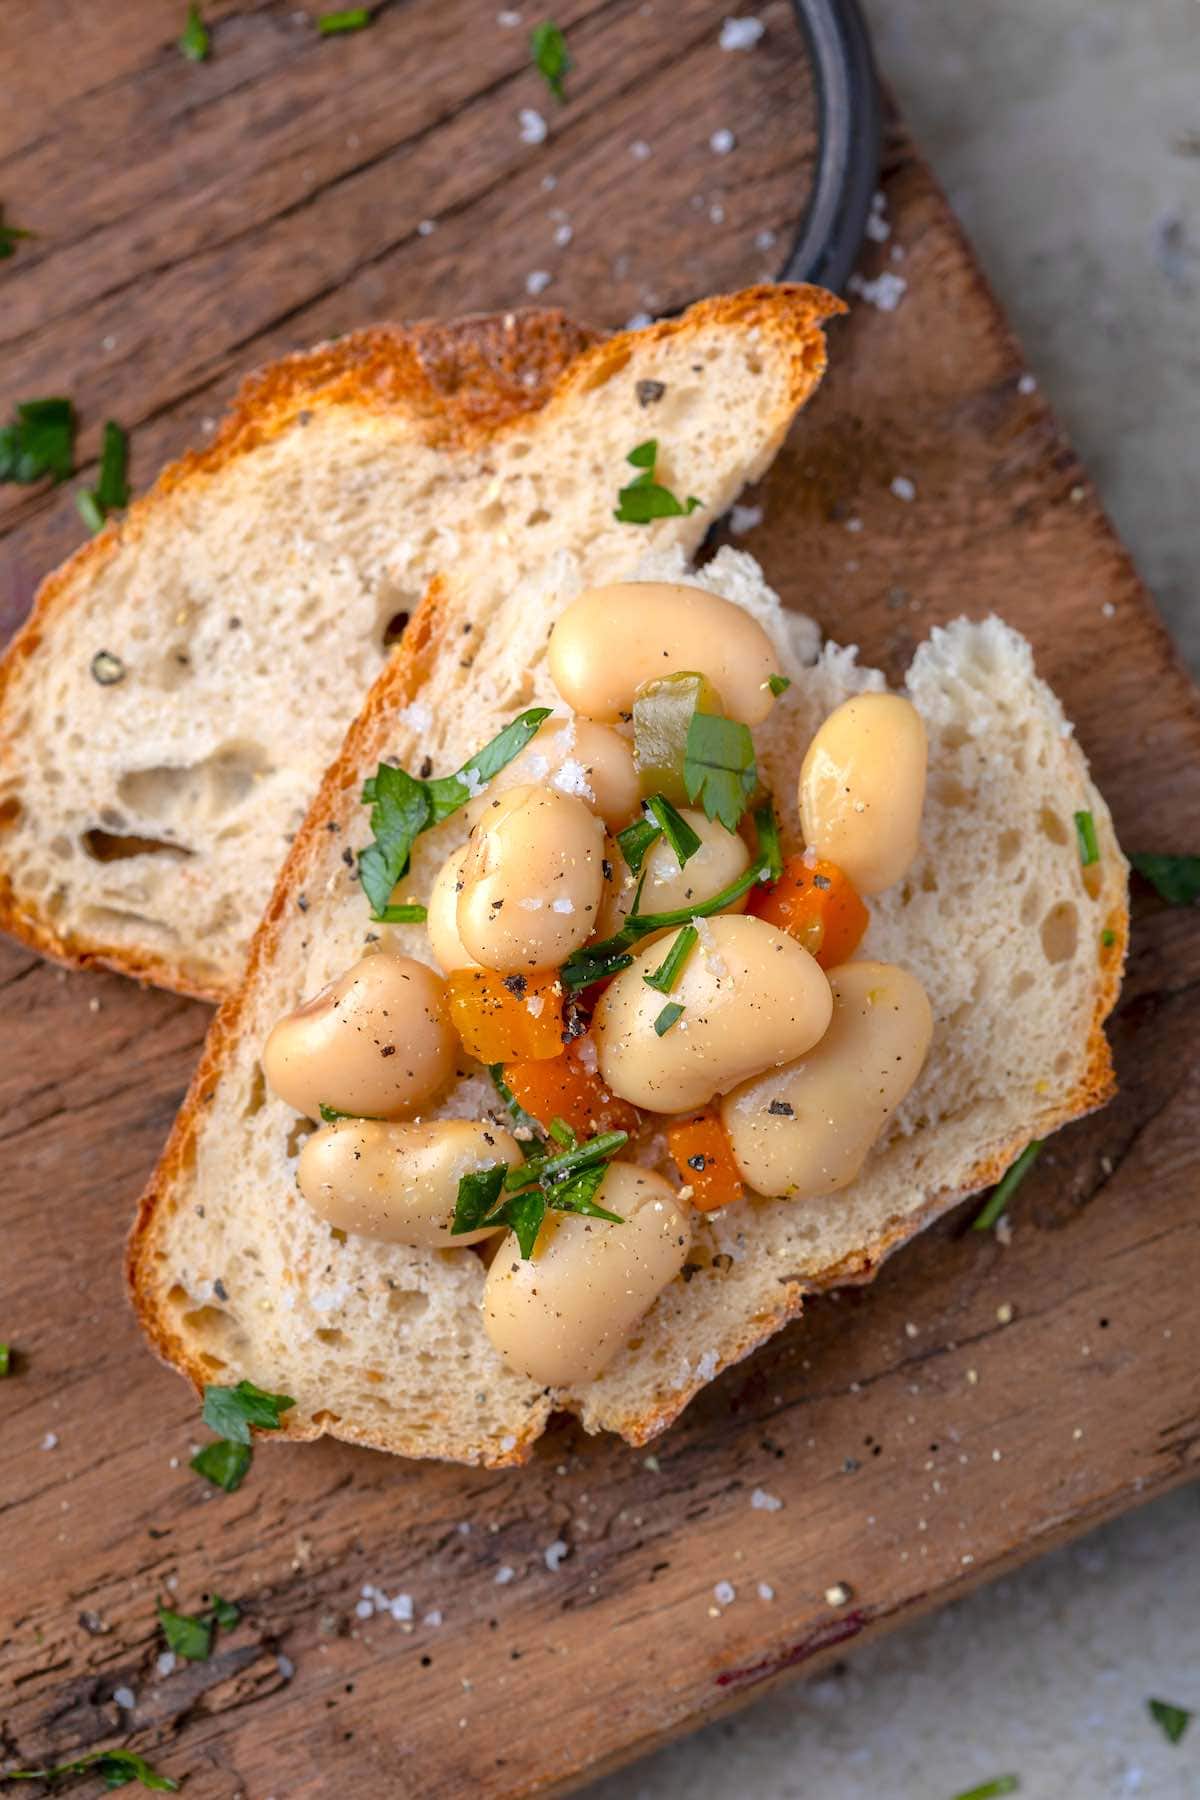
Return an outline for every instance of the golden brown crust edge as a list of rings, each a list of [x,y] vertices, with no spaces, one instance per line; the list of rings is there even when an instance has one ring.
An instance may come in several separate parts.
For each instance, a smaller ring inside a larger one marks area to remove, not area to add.
[[[464,450],[517,428],[550,404],[567,405],[572,392],[609,379],[631,355],[632,332],[604,338],[556,310],[522,310],[449,321],[370,327],[278,361],[245,378],[231,411],[209,446],[168,464],[144,496],[43,580],[28,616],[0,660],[0,722],[23,667],[38,652],[46,626],[70,603],[76,582],[140,535],[150,514],[186,484],[214,473],[283,432],[300,411],[344,404],[385,412],[400,407],[420,422],[430,445]],[[819,322],[846,310],[841,300],[819,288],[798,284],[762,285],[699,302],[677,318],[657,322],[636,334],[637,343],[666,342],[682,331],[718,325],[760,329],[793,350],[792,411],[797,410],[823,372],[825,357]],[[18,900],[6,870],[0,865],[0,929],[52,960],[76,969],[101,967],[202,1000],[221,1001],[231,990],[163,954],[59,932],[42,913]],[[4,735],[0,731],[0,767],[5,759]]]

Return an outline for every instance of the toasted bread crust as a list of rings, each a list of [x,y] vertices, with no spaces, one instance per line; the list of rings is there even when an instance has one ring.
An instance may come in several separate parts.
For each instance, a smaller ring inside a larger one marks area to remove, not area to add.
[[[203,481],[282,433],[303,411],[345,406],[382,413],[398,409],[417,421],[430,447],[464,450],[494,442],[549,406],[570,406],[571,396],[605,380],[629,358],[630,332],[603,339],[555,310],[527,310],[455,321],[375,326],[279,361],[246,378],[230,414],[207,449],[188,453],[162,471],[153,488],[42,582],[29,616],[0,660],[0,769],[7,758],[3,721],[22,668],[39,651],[47,626],[72,605],[80,583],[143,533],[148,519],[181,489]],[[756,330],[786,349],[792,366],[791,412],[800,407],[825,367],[820,321],[845,310],[842,302],[817,287],[763,285],[700,302],[678,318],[660,321],[637,334],[639,344],[668,341],[679,334],[716,325]],[[0,928],[68,968],[102,967],[203,1000],[221,1001],[229,991],[155,949],[113,945],[80,932],[62,933],[43,909],[19,899],[0,860]]]

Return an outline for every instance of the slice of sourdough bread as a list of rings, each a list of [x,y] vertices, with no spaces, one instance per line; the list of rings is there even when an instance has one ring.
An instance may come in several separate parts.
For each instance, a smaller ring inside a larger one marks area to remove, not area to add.
[[[489,593],[504,593],[561,547],[576,551],[589,580],[627,566],[643,544],[695,548],[710,525],[767,465],[825,367],[820,320],[845,309],[816,288],[780,285],[713,299],[674,320],[599,342],[555,312],[363,331],[276,365],[250,380],[211,448],[168,468],[150,493],[48,579],[0,668],[0,925],[47,954],[80,967],[93,962],[206,998],[231,992],[274,878],[321,778],[400,628],[438,568],[452,565],[468,587],[479,584],[473,624],[481,627]],[[659,480],[705,504],[692,514],[632,527],[612,517],[630,449],[651,436],[660,442]],[[461,676],[478,651],[466,634],[452,658]]]
[[[933,1050],[919,1082],[854,1185],[823,1201],[750,1200],[698,1220],[690,1260],[601,1378],[576,1392],[548,1392],[509,1371],[489,1345],[479,1311],[485,1266],[471,1250],[419,1251],[338,1235],[312,1214],[294,1186],[295,1154],[308,1126],[264,1088],[258,1054],[274,1020],[357,958],[377,930],[409,954],[431,959],[423,927],[373,928],[346,853],[370,838],[358,791],[383,756],[453,769],[521,708],[557,701],[544,665],[547,629],[584,580],[578,561],[566,556],[480,614],[478,591],[463,582],[435,582],[397,657],[380,677],[295,842],[253,946],[243,987],[216,1018],[196,1080],[144,1199],[130,1242],[128,1272],[134,1303],[155,1349],[197,1384],[247,1377],[296,1397],[285,1435],[305,1439],[323,1432],[397,1452],[496,1464],[522,1461],[556,1406],[639,1444],[671,1422],[698,1388],[797,1314],[805,1291],[870,1277],[882,1258],[963,1195],[993,1181],[1030,1139],[1103,1102],[1113,1087],[1102,1023],[1116,996],[1126,941],[1125,868],[1106,809],[1055,697],[1036,677],[1028,644],[996,619],[939,629],[916,653],[907,686],[929,729],[930,775],[921,851],[905,883],[875,900],[863,954],[904,963],[926,983],[937,1022]],[[789,849],[799,842],[794,787],[803,752],[818,722],[848,694],[883,684],[846,649],[818,649],[815,627],[782,612],[750,557],[727,550],[690,578],[680,552],[648,558],[634,574],[697,581],[755,610],[779,645],[781,669],[794,683],[756,734]],[[423,896],[466,828],[458,815],[418,841],[407,892]],[[458,1082],[432,1115],[500,1116],[489,1080],[464,1059]],[[1083,871],[1071,814],[1092,811],[1101,859]],[[477,661],[464,685],[457,652],[469,624]],[[670,1172],[659,1133],[638,1154]]]

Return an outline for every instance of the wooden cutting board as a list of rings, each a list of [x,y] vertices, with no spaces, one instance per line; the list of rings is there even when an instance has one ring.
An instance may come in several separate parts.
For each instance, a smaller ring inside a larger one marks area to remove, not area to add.
[[[105,976],[66,976],[11,944],[0,946],[3,1172],[0,1336],[19,1347],[14,1376],[2,1384],[0,1763],[43,1763],[128,1741],[186,1783],[191,1799],[559,1793],[936,1604],[1193,1473],[1200,1464],[1197,1364],[1200,919],[1139,893],[1129,981],[1113,1030],[1122,1095],[1106,1112],[1055,1139],[1014,1202],[1011,1246],[966,1232],[967,1206],[893,1261],[871,1289],[818,1300],[803,1321],[708,1389],[650,1456],[561,1425],[518,1473],[400,1463],[334,1443],[262,1450],[240,1493],[215,1493],[186,1470],[199,1421],[191,1394],[143,1349],[120,1289],[121,1239],[198,1051],[206,1010]],[[322,42],[286,2],[209,6],[215,54],[194,68],[172,49],[184,7],[173,0],[113,0],[104,8],[6,0],[0,25],[0,191],[12,219],[43,234],[0,268],[3,401],[66,391],[81,408],[85,459],[109,414],[132,428],[137,482],[202,433],[240,373],[265,357],[372,318],[520,303],[529,271],[553,275],[545,293],[601,324],[750,279],[783,262],[812,161],[812,102],[788,10],[771,0],[755,52],[721,53],[711,0],[608,0],[559,8],[578,66],[560,116],[527,66],[524,35],[462,0],[384,2],[369,33]],[[883,183],[893,233],[862,265],[906,283],[831,331],[832,373],[757,497],[764,520],[745,541],[784,594],[895,674],[938,620],[995,609],[1024,631],[1073,718],[1129,848],[1200,847],[1200,715],[1193,691],[1082,471],[1042,401],[928,170],[893,127]],[[15,619],[41,573],[81,536],[70,494],[3,489],[2,598]],[[195,1612],[213,1589],[243,1609],[210,1660],[159,1673],[155,1599]],[[413,1618],[358,1614],[364,1585],[411,1598]],[[520,142],[518,109],[540,108],[552,127],[544,145]],[[707,141],[724,126],[739,140],[724,158]]]

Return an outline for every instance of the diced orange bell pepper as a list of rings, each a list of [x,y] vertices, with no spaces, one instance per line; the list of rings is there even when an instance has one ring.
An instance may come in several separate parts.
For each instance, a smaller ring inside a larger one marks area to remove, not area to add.
[[[745,1185],[736,1164],[730,1142],[722,1122],[715,1113],[706,1112],[672,1122],[667,1131],[669,1150],[684,1182],[692,1187],[691,1203],[697,1210],[707,1211],[726,1206],[744,1197]]]
[[[539,1060],[558,1057],[562,1051],[562,986],[555,971],[505,976],[489,969],[456,969],[447,976],[450,1017],[467,1053],[486,1065],[518,1059]]]
[[[564,1053],[550,1060],[524,1060],[505,1063],[504,1078],[520,1106],[548,1130],[553,1118],[561,1118],[582,1139],[600,1132],[622,1130],[634,1135],[640,1127],[641,1116],[637,1108],[615,1096],[606,1086],[597,1068],[589,1068],[586,1049],[586,1037],[572,1042]]]
[[[753,915],[790,934],[808,950],[825,970],[850,959],[869,925],[869,911],[844,872],[836,864],[801,853],[788,857],[778,880],[767,887],[754,888],[748,909]]]

